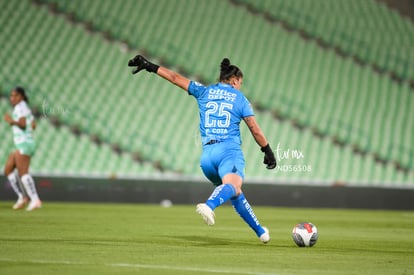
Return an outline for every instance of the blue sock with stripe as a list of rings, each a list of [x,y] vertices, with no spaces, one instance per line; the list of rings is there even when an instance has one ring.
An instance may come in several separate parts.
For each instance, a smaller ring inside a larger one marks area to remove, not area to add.
[[[255,232],[258,237],[260,237],[265,231],[261,225],[260,224],[256,216],[255,215],[253,210],[243,193],[240,194],[240,195],[235,198],[231,199],[231,200],[233,207],[240,216]]]
[[[229,200],[233,197],[236,196],[236,191],[232,184],[223,184],[221,185],[216,187],[215,189],[208,199],[207,198],[206,204],[213,210],[217,207],[223,204]]]

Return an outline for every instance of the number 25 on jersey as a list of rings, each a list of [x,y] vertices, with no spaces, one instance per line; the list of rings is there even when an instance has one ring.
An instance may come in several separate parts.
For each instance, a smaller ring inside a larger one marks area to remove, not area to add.
[[[231,113],[228,111],[233,108],[233,104],[225,103],[219,103],[212,101],[211,101],[206,104],[207,110],[205,113],[205,127],[216,127],[225,128],[229,126],[230,125]]]

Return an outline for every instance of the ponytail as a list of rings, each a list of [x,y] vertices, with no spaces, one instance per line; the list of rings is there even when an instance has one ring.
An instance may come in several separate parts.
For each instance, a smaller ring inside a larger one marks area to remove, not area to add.
[[[238,78],[243,77],[243,74],[241,70],[236,66],[231,64],[230,60],[228,58],[224,58],[221,63],[220,66],[220,75],[219,80],[222,82],[228,81],[233,76]]]

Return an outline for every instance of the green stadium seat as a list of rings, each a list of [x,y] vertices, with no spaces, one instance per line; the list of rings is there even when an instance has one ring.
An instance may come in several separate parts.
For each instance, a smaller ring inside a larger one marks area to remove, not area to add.
[[[262,154],[245,127],[243,132],[248,174],[254,177],[263,177],[275,180],[356,181],[412,182],[412,173],[407,175],[395,169],[392,163],[398,161],[412,170],[414,166],[410,148],[414,136],[410,111],[414,106],[413,95],[408,84],[398,85],[386,75],[378,75],[368,67],[359,67],[349,59],[342,59],[331,50],[323,50],[315,44],[228,2],[220,1],[187,1],[185,7],[171,1],[150,2],[146,3],[126,0],[121,3],[110,1],[63,1],[45,0],[44,2],[55,3],[63,13],[74,14],[77,19],[90,23],[100,32],[109,33],[117,41],[106,41],[100,33],[86,31],[83,25],[70,23],[64,16],[56,16],[44,6],[39,6],[27,1],[0,3],[0,15],[15,14],[19,11],[25,11],[25,20],[18,20],[17,16],[0,16],[4,38],[17,48],[5,44],[0,56],[5,65],[1,70],[0,79],[7,92],[19,82],[33,91],[33,105],[41,109],[45,101],[52,108],[61,107],[71,112],[57,111],[56,115],[65,124],[60,130],[43,121],[41,126],[53,129],[40,135],[39,152],[33,169],[37,171],[59,173],[83,173],[135,175],[141,173],[155,174],[160,172],[152,165],[160,161],[170,171],[193,175],[201,175],[198,164],[201,147],[196,144],[198,117],[194,100],[150,73],[132,76],[126,66],[127,61],[135,52],[120,51],[120,43],[125,42],[149,53],[157,62],[161,60],[183,70],[197,74],[209,82],[216,81],[220,59],[227,56],[245,71],[245,85],[243,89],[253,104],[263,106],[266,111],[255,111],[273,147],[279,142],[285,146],[304,149],[307,159],[314,169],[312,173],[275,173],[263,169]],[[252,4],[312,33],[331,39],[343,49],[403,72],[412,72],[413,68],[408,65],[412,56],[394,55],[377,48],[367,50],[368,41],[387,44],[404,35],[387,32],[384,39],[381,32],[373,32],[371,37],[363,30],[350,33],[345,26],[355,19],[350,15],[367,16],[373,7],[376,20],[382,16],[393,18],[399,30],[410,31],[413,26],[377,3],[341,2],[337,7],[319,0],[315,2],[257,1]],[[329,17],[314,17],[316,10],[332,11],[336,16],[345,10],[349,17],[331,26]],[[381,173],[373,157],[376,153],[389,162]],[[368,156],[362,157],[353,153],[351,144],[368,150]],[[96,134],[106,142],[100,147],[89,140],[88,134]],[[140,153],[146,162],[139,164],[132,161],[131,153]],[[110,144],[118,144],[125,152],[119,156],[110,149]],[[347,144],[342,148],[333,145],[332,140],[336,135]],[[78,125],[83,134],[79,137],[74,136],[68,129]],[[288,120],[278,122],[271,115],[272,111],[281,114]],[[310,129],[317,129],[327,137],[321,139],[312,135]],[[306,127],[303,131],[291,125],[293,120]],[[140,17],[133,10],[151,10]],[[332,27],[340,27],[341,31],[333,34]],[[244,31],[233,32],[235,24]],[[413,41],[408,38],[403,39],[405,46]],[[296,8],[303,4],[303,13]],[[5,147],[6,141],[1,141],[1,148]],[[44,145],[50,143],[51,151]],[[31,59],[31,67],[25,63]]]

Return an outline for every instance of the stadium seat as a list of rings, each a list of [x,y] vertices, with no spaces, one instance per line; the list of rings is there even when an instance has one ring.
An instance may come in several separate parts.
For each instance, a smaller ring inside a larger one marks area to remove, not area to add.
[[[110,1],[64,1],[44,0],[43,3],[55,3],[61,14],[51,13],[46,5],[36,5],[29,1],[1,2],[0,11],[3,35],[8,42],[0,53],[0,58],[8,65],[2,67],[0,77],[3,95],[18,83],[29,89],[33,106],[50,114],[41,120],[50,120],[53,112],[64,125],[57,130],[47,121],[42,122],[42,127],[52,128],[40,137],[38,157],[43,160],[34,165],[34,171],[61,173],[117,173],[133,175],[140,173],[159,173],[154,165],[160,162],[167,171],[201,175],[198,163],[201,148],[197,143],[198,125],[195,101],[180,90],[150,74],[131,75],[126,65],[129,58],[139,50],[148,53],[151,58],[169,65],[189,76],[194,73],[210,83],[217,80],[219,63],[226,55],[243,69],[245,76],[243,90],[254,105],[262,107],[256,112],[273,147],[279,143],[288,148],[298,148],[306,152],[304,160],[312,165],[313,173],[275,173],[263,169],[262,154],[246,129],[242,127],[248,175],[274,180],[357,181],[412,182],[414,164],[412,155],[413,121],[410,111],[414,106],[413,94],[408,84],[398,85],[386,75],[379,75],[370,68],[356,65],[352,60],[340,58],[334,51],[321,49],[316,44],[225,1],[186,1],[185,7],[174,1],[147,2],[125,1],[121,3]],[[304,15],[299,12],[295,3],[283,1],[254,1],[260,9],[278,12],[277,16],[319,35],[328,35],[348,50],[390,66],[407,69],[411,58],[399,56],[403,62],[378,49],[366,50],[363,30],[350,37],[340,34],[334,36],[328,26],[331,18],[315,18],[314,14],[318,9],[331,10],[332,6],[318,0],[312,5],[304,1],[298,1],[306,7]],[[361,10],[360,15],[369,16],[367,11],[376,6],[374,16],[394,16],[399,28],[410,31],[411,25],[377,3],[362,4],[352,0],[350,11]],[[385,172],[381,172],[372,155],[379,155],[387,161]],[[47,153],[42,140],[51,141],[49,134],[57,141]],[[363,158],[351,150],[354,145],[369,151]],[[410,169],[408,174],[394,168],[393,162],[398,162]],[[90,135],[98,135],[105,143],[99,146],[90,141]],[[131,156],[138,152],[144,160],[144,164],[134,163]],[[333,145],[332,138],[337,138],[346,143],[344,147]],[[110,150],[112,145],[119,145],[123,152],[119,155]],[[69,129],[78,126],[82,134],[78,138]],[[135,51],[124,51],[122,43],[128,43]],[[15,13],[25,11],[26,17],[21,21]],[[279,121],[272,116],[276,112],[286,120]],[[318,130],[323,137],[313,136],[312,129]],[[344,26],[354,19],[348,19],[337,23]],[[94,27],[93,32],[84,29],[89,23]],[[105,39],[103,33],[110,34],[112,40]],[[138,14],[134,10],[152,11]],[[345,9],[349,6],[341,2],[341,7]],[[236,24],[241,31],[233,31]],[[6,149],[6,140],[0,143]],[[26,60],[31,60],[31,65],[27,66]],[[337,14],[342,8],[334,8]],[[77,23],[69,20],[73,16]]]

